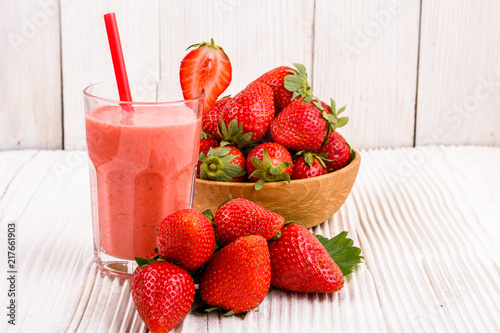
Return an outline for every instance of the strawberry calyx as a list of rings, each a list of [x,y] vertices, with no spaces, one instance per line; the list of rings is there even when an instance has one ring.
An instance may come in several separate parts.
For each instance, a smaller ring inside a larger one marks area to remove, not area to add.
[[[319,154],[311,152],[303,151],[299,151],[294,155],[294,159],[300,156],[303,156],[304,160],[311,169],[312,169],[314,160],[317,160],[323,168],[327,169],[325,162],[331,162],[334,160],[327,159],[328,154],[327,153],[323,153]]]
[[[228,182],[233,182],[233,177],[241,177],[246,173],[244,169],[237,165],[229,163],[237,157],[237,155],[228,155],[231,149],[228,147],[222,147],[217,149],[210,148],[207,156],[203,151],[199,156],[199,161],[203,162],[200,167],[200,178],[205,179]]]
[[[284,84],[285,88],[293,93],[291,100],[293,100],[299,97],[303,102],[310,103],[313,97],[311,88],[307,79],[308,75],[305,66],[299,63],[292,64],[296,67],[297,71],[293,70],[288,71],[292,74],[287,75],[284,79]]]
[[[225,122],[221,121],[218,125],[218,134],[222,137],[221,146],[231,145],[241,149],[249,146],[251,142],[251,138],[254,132],[243,133],[243,123],[238,124],[237,118],[235,118],[229,122],[229,126],[226,126]]]
[[[264,148],[263,157],[262,161],[258,158],[253,156],[250,158],[251,162],[256,169],[249,177],[261,178],[255,183],[254,188],[255,190],[259,190],[263,187],[265,182],[287,181],[289,184],[291,180],[290,174],[283,171],[293,164],[285,160],[276,166],[273,165],[269,154],[266,148]]]
[[[192,311],[193,314],[200,315],[206,315],[212,312],[219,312],[225,317],[229,317],[233,316],[233,315],[242,319],[246,317],[247,312],[244,312],[236,314],[235,315],[234,310],[227,311],[219,307],[214,307],[202,302],[203,304]]]
[[[341,270],[343,275],[345,276],[353,272],[354,268],[359,264],[362,263],[363,256],[361,256],[361,249],[357,247],[353,246],[353,240],[347,237],[348,231],[343,231],[334,237],[329,239],[320,235],[315,235],[316,237],[326,249],[330,256],[335,262]]]
[[[142,257],[134,257],[134,259],[139,267],[143,268],[152,263],[166,261],[159,256],[157,247],[156,249],[155,247],[154,251],[149,254],[146,258]]]
[[[215,137],[203,131],[201,131],[200,136],[200,140],[204,140],[210,138],[214,138],[215,140]]]
[[[208,42],[196,43],[191,45],[186,48],[186,52],[187,51],[192,48],[196,48],[204,46],[210,47],[218,50],[222,51],[225,56],[229,59],[229,58],[222,47],[218,45],[216,45],[212,37],[210,42]]]
[[[334,131],[338,128],[345,126],[349,122],[349,117],[339,117],[340,114],[346,110],[346,106],[341,107],[338,111],[336,108],[336,104],[334,100],[330,98],[331,108],[331,113],[327,112],[322,105],[320,100],[318,98],[314,97],[312,104],[318,108],[321,112],[322,117],[326,120],[327,126],[327,132],[324,140],[322,144],[323,145],[325,144],[328,137],[330,133]]]

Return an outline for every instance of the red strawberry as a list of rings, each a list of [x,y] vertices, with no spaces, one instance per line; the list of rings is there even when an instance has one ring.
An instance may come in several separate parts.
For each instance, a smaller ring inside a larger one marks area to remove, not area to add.
[[[263,300],[269,290],[271,278],[271,271],[269,253],[266,240],[262,236],[256,235],[241,237],[223,248],[213,256],[211,260],[204,266],[200,280],[199,289],[202,300],[212,306],[220,307],[224,310],[236,314],[249,311],[257,307]]]
[[[309,152],[299,152],[293,161],[294,167],[291,179],[293,180],[300,179],[309,178],[319,176],[328,173],[328,170],[325,164],[324,157],[327,155],[320,155]]]
[[[269,142],[259,145],[251,150],[247,157],[247,163],[246,168],[249,175],[249,181],[256,182],[255,189],[258,190],[263,186],[265,182],[284,181],[290,182],[290,176],[292,175],[293,169],[292,157],[288,150],[280,144],[273,142]]]
[[[246,159],[240,150],[232,146],[220,146],[215,148],[210,148],[208,154],[202,153],[200,154],[199,159],[202,163],[200,167],[200,178],[205,179],[228,182],[241,182],[245,180],[245,175]]]
[[[349,163],[351,154],[351,150],[348,144],[341,134],[336,131],[330,133],[326,142],[325,145],[316,150],[316,153],[320,154],[324,154],[329,161],[325,162],[327,168],[329,172],[335,171],[344,167]]]
[[[214,138],[206,133],[202,131],[201,134],[200,145],[199,150],[199,154],[204,153],[206,156],[208,153],[210,148],[214,148],[218,146],[219,146],[219,142]],[[202,162],[198,159],[197,174],[196,178],[200,178],[200,170]]]
[[[214,227],[217,241],[220,246],[224,246],[232,242],[241,236],[254,235],[259,235],[268,240],[277,235],[284,224],[284,218],[278,214],[274,213],[251,201],[243,198],[239,198],[231,200],[220,207],[217,211],[214,218]]]
[[[211,42],[205,42],[192,45],[187,49],[195,48],[186,55],[181,62],[180,71],[180,82],[183,93],[185,99],[190,99],[198,97],[204,90],[204,107],[206,111],[212,106],[220,95],[224,92],[231,82],[232,74],[232,70],[230,62],[222,47],[216,45],[212,38]]]
[[[172,262],[176,262],[183,268],[189,271],[196,270],[207,262],[213,254],[215,246],[215,236],[213,228],[210,221],[201,213],[193,209],[182,209],[166,217],[161,223],[157,232],[157,245],[158,253],[162,259]]]
[[[345,110],[345,106],[336,111],[335,101],[331,100],[332,104],[331,113],[326,112],[319,101],[316,98],[313,105],[303,102],[298,102],[292,103],[279,114],[273,122],[271,126],[271,134],[274,141],[283,145],[288,149],[299,151],[314,151],[318,149],[326,139],[329,132],[333,132],[338,127],[344,126],[349,121],[347,117],[338,118],[338,115]]]
[[[318,108],[308,103],[302,102],[294,102],[287,107],[276,117],[271,126],[271,134],[274,141],[281,144],[288,149],[300,151],[313,151],[319,148],[327,135],[327,124],[324,118],[322,117],[321,112]]]
[[[259,82],[253,82],[233,98],[231,102],[227,104],[222,114],[221,133],[224,141],[242,148],[246,147],[252,142],[259,141],[267,132],[271,123],[274,118],[274,102],[273,91],[269,86]]]
[[[314,292],[329,293],[340,290],[343,286],[344,282],[343,274],[328,252],[318,239],[304,227],[295,224],[291,224],[282,228],[280,239],[269,241],[269,248],[271,259],[271,269],[272,285],[283,290],[299,292]]]
[[[291,103],[295,99],[304,100],[307,102],[311,102],[312,94],[307,78],[306,68],[301,64],[294,64],[297,70],[291,68],[286,66],[281,66],[273,69],[265,73],[253,82],[260,82],[269,85],[273,90],[276,110],[279,112]]]
[[[213,104],[211,108],[203,113],[202,120],[202,130],[208,134],[211,135],[220,141],[222,138],[218,131],[218,125],[222,119],[221,116],[224,109],[228,102],[229,102],[233,99],[230,97],[225,97],[220,99]]]
[[[131,288],[131,295],[140,316],[148,328],[152,332],[168,332],[182,322],[189,312],[194,300],[195,286],[193,279],[185,270],[169,262],[154,262],[142,267],[138,267],[134,273]]]

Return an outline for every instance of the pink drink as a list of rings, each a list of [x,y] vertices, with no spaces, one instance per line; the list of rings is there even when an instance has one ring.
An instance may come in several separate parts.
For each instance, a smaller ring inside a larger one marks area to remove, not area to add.
[[[180,209],[187,208],[191,205],[195,169],[198,157],[201,117],[185,105],[181,104],[167,106],[143,105],[133,105],[133,111],[123,111],[119,105],[102,105],[87,111],[86,120],[87,143],[89,156],[91,161],[92,199],[94,219],[94,244],[99,255],[103,253],[112,257],[131,260],[136,256],[144,257],[156,247],[155,229],[166,216]]]

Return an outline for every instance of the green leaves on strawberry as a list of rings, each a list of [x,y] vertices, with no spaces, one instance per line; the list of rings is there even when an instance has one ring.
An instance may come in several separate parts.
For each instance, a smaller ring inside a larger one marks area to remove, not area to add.
[[[226,146],[224,147],[211,148],[206,156],[204,152],[199,155],[199,159],[202,163],[200,167],[200,178],[226,182],[242,182],[245,178],[245,170],[246,160],[241,151],[234,147],[230,146]]]
[[[288,72],[292,73],[284,78],[284,86],[288,91],[292,92],[291,101],[297,98],[307,103],[310,103],[313,97],[312,91],[309,84],[307,79],[308,77],[306,69],[304,65],[298,63],[294,63],[294,65],[297,69],[297,71],[291,70]]]
[[[314,152],[321,155],[326,154],[327,159],[325,162],[329,172],[332,172],[340,169],[347,165],[354,156],[355,154],[341,134],[335,131],[329,133],[325,143],[321,147]]]
[[[258,82],[253,82],[240,92],[226,105],[222,114],[222,121],[229,127],[231,122],[236,120],[239,129],[241,125],[241,130],[236,137],[223,135],[223,140],[241,149],[247,146],[249,142],[257,142],[265,136],[274,117],[275,112],[273,91],[268,85]],[[246,133],[251,133],[250,140],[240,141]],[[228,133],[233,134],[230,127]],[[221,132],[224,130],[221,127]]]
[[[348,122],[349,118],[347,117],[339,117],[341,113],[345,111],[346,106],[341,107],[338,111],[336,108],[336,104],[334,100],[330,99],[331,106],[329,111],[324,109],[323,102],[321,102],[317,99],[314,99],[313,103],[322,113],[323,118],[327,121],[328,128],[327,137],[330,132],[334,132],[338,128],[345,126]]]
[[[321,154],[317,154],[310,152],[299,151],[294,155],[294,159],[293,161],[294,167],[292,175],[292,180],[308,178],[319,176],[328,173],[327,165],[325,165],[325,161],[331,161],[326,159],[327,155],[326,153]]]
[[[293,171],[293,163],[291,155],[286,148],[279,144],[274,142],[267,142],[256,147],[247,155],[247,172],[249,175],[249,180],[257,183],[253,186],[256,190],[260,190],[263,186],[265,182],[285,181],[290,182],[290,177]]]
[[[221,121],[218,125],[218,131],[219,135],[222,139],[221,146],[232,145],[236,145],[239,147],[246,147],[250,145],[253,133],[254,132],[249,132],[245,133],[243,129],[243,123],[238,124],[238,120],[235,118],[229,122],[229,124],[227,127],[225,122]]]
[[[361,253],[361,249],[357,247],[353,246],[353,240],[347,237],[348,232],[344,231],[339,234],[331,239],[326,238],[320,235],[315,235],[341,270],[344,277],[349,274],[353,272],[355,266],[361,263],[364,257],[360,255]]]

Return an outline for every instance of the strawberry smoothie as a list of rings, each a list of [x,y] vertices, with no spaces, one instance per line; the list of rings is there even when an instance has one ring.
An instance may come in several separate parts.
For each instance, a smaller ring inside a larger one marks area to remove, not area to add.
[[[92,197],[95,245],[98,252],[117,258],[131,260],[136,256],[146,257],[156,246],[155,229],[166,216],[176,211],[190,206],[194,175],[198,155],[201,121],[201,117],[183,104],[167,106],[135,105],[133,111],[123,111],[119,105],[99,106],[86,114],[86,126],[88,151],[91,163]]]

